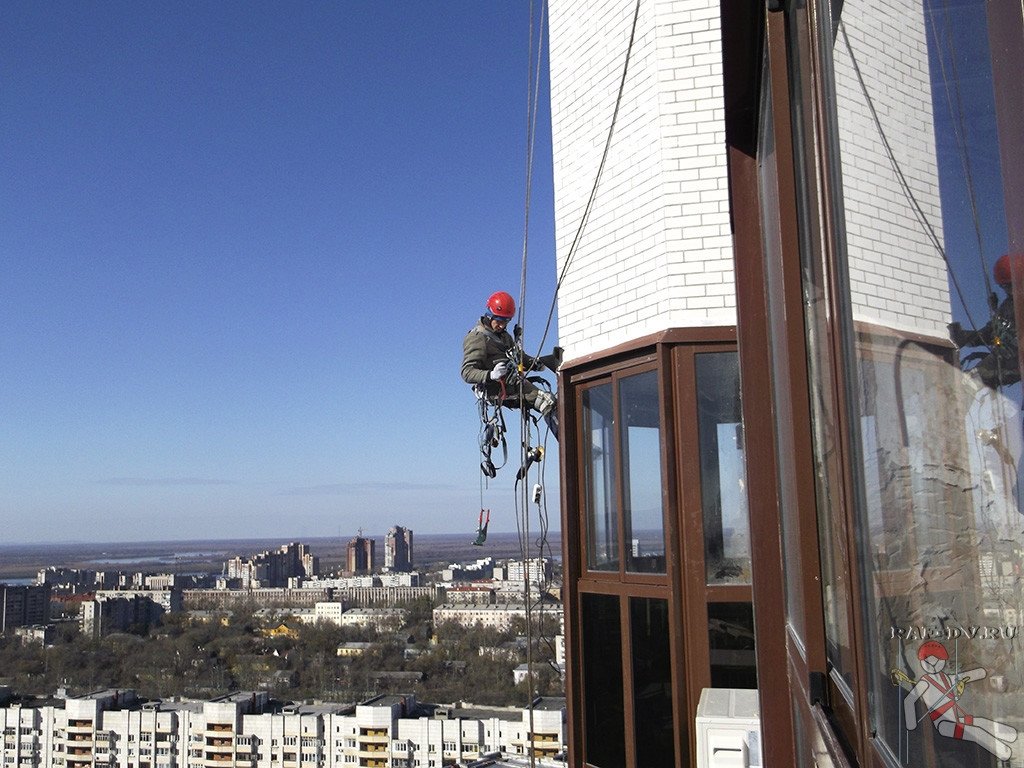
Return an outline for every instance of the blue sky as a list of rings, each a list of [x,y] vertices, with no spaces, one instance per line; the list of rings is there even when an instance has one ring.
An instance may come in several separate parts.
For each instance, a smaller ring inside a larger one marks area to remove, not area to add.
[[[474,398],[458,376],[462,339],[493,289],[519,295],[525,203],[530,7],[526,2],[79,3],[13,0],[0,6],[0,324],[0,528],[3,542],[327,536],[380,532],[396,522],[425,533],[474,531],[481,497]],[[526,310],[526,347],[538,345],[555,283],[548,101],[544,71],[533,176]],[[494,530],[515,530],[511,470],[485,491]],[[546,479],[557,526],[557,451],[550,451]]]

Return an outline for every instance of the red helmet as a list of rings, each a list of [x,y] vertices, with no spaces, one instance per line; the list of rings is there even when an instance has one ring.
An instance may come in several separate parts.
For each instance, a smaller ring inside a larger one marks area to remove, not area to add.
[[[993,269],[995,282],[1001,286],[1007,286],[1013,283],[1013,273],[1024,275],[1024,253],[1009,253],[1001,256],[996,262]]]
[[[918,656],[919,660],[923,660],[931,656],[947,661],[949,657],[947,649],[938,641],[930,640],[922,644],[918,651]]]
[[[516,309],[514,300],[511,295],[503,291],[498,291],[491,295],[487,302],[487,315],[494,317],[503,318],[509,321],[515,314]]]

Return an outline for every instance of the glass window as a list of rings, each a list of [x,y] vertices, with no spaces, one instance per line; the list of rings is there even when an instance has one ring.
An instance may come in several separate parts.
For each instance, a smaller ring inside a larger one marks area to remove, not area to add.
[[[614,474],[613,403],[611,382],[584,389],[582,396],[583,419],[581,448],[585,475],[584,489],[586,514],[588,567],[592,570],[618,570],[619,556],[619,532],[615,501]]]
[[[838,322],[846,411],[815,407],[815,448],[822,468],[839,455],[850,472],[853,507],[845,520],[835,499],[823,496],[822,551],[827,634],[835,657],[850,653],[848,573],[859,579],[869,722],[865,727],[901,766],[983,766],[1024,762],[1024,743],[1016,737],[1024,704],[1024,663],[1017,631],[1024,606],[1021,556],[1024,546],[1020,356],[1017,329],[1024,305],[1024,124],[1020,107],[1024,13],[1020,3],[844,0],[840,17],[823,26],[834,75],[834,137],[839,158],[835,277],[826,281],[808,260],[809,296],[821,298],[815,289],[839,289],[812,314],[808,335],[813,360],[828,360],[828,345],[813,329]],[[833,389],[821,367],[813,373],[823,402]],[[835,416],[849,422],[850,442],[841,444]]]
[[[659,386],[656,369],[628,375],[613,376],[612,380],[587,387],[581,392],[582,414],[581,447],[587,539],[587,565],[589,570],[622,572],[621,563],[631,573],[666,573],[662,472]],[[622,546],[621,536],[625,537],[626,548]]]
[[[789,375],[790,344],[786,324],[788,319],[783,300],[784,251],[782,241],[782,215],[780,205],[778,163],[779,159],[774,128],[775,120],[772,85],[771,56],[764,52],[757,154],[759,159],[758,192],[762,215],[762,242],[768,311],[773,409],[779,422],[792,423],[794,414],[792,381]],[[811,564],[804,562],[801,547],[797,483],[800,475],[797,466],[795,442],[791,429],[779,429],[775,431],[777,468],[776,473],[781,511],[780,520],[785,556],[782,564],[785,589],[787,623],[799,640],[798,648],[806,648],[807,634],[804,584],[801,575]]]
[[[659,390],[656,370],[620,379],[619,386],[620,411],[623,427],[621,433],[624,494],[624,518],[627,543],[627,571],[665,573],[665,543],[662,500]]]
[[[711,667],[711,688],[757,688],[754,642],[753,610],[751,603],[738,603],[712,603],[708,604],[709,630],[709,643]]]
[[[662,599],[630,598],[631,648],[636,754],[636,765],[648,768],[675,767],[675,749],[673,733],[672,678],[669,640],[670,628],[667,601]]]
[[[738,356],[735,352],[699,353],[695,359],[697,383],[698,425],[700,446],[701,488],[704,528],[706,576],[708,584],[750,583],[750,538],[745,481],[744,451],[739,386]]]
[[[625,737],[621,623],[618,597],[609,595],[583,594],[581,598],[583,653],[585,754],[586,763],[601,768],[616,768],[625,765]]]

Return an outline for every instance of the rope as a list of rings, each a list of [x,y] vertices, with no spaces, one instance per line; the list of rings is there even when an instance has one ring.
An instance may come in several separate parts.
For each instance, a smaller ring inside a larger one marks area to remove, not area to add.
[[[606,163],[615,129],[623,95],[632,51],[634,45],[641,0],[636,0],[632,22],[631,30],[614,108],[600,163],[584,210],[556,285],[539,347],[538,356],[543,347],[552,322],[558,294],[572,261],[576,254],[591,211]]]
[[[544,20],[546,16],[546,1],[542,0],[540,7],[540,22],[537,33],[536,66],[533,55],[535,10],[531,0],[529,13],[530,19],[527,82],[527,147],[521,277],[518,311],[518,323],[521,328],[525,327],[525,318],[530,211],[531,201],[534,155],[544,31]],[[533,695],[534,685],[532,629],[532,617],[529,597],[528,552],[522,543],[529,538],[529,516],[526,493],[528,472],[523,471],[523,505],[522,526],[517,502],[516,521],[523,563],[524,589],[524,606],[526,617],[528,702],[529,720],[529,745],[527,751],[530,767],[535,766],[535,752],[532,744],[534,731],[534,708]],[[530,437],[530,424],[524,397],[526,383],[521,339],[516,338],[516,363],[520,377],[519,388],[521,427],[520,455],[521,467],[526,467],[528,448]]]
[[[531,0],[530,19],[527,112],[527,152],[521,278],[517,325],[522,329],[525,324],[529,229],[534,154],[544,30],[547,4],[542,0],[540,7],[541,22],[537,36],[536,67],[533,63],[534,21],[534,6]],[[613,112],[600,163],[576,233],[556,285],[536,358],[539,358],[551,326],[558,293],[577,250],[590,215],[607,160],[618,117],[635,39],[641,0],[636,0],[628,45]],[[524,598],[526,617],[528,684],[530,689],[529,714],[530,741],[534,732],[534,692],[532,608],[529,572],[530,553],[529,472],[523,471],[521,478],[517,476],[516,485],[522,496],[516,495],[516,522],[523,564]],[[545,551],[550,555],[550,544],[548,540],[549,520],[543,483],[544,468],[542,460],[539,470],[541,498],[538,502],[539,536],[537,540],[538,560],[543,562]],[[525,381],[519,381],[521,423],[521,467],[526,467],[532,431],[528,408],[523,398]],[[518,368],[523,369],[523,345],[517,340]],[[531,743],[528,752],[531,767],[535,765],[535,753]],[[483,506],[485,480],[481,477],[481,510]],[[550,648],[554,643],[544,636],[545,642]],[[548,431],[544,437],[543,447],[546,448]],[[525,371],[520,369],[520,373],[525,380]]]
[[[945,39],[953,72],[952,79],[946,74],[946,58],[939,49],[938,55],[948,110],[951,116],[955,114],[956,119],[953,123],[953,131],[964,174],[978,249],[979,262],[981,266],[987,293],[992,294],[992,287],[989,275],[989,270],[984,257],[983,239],[978,211],[971,164],[966,142],[967,129],[964,119],[964,112],[959,84],[959,77],[953,41],[947,17],[945,28]],[[936,48],[939,48],[939,36],[933,11],[928,13]],[[956,106],[955,110],[949,87],[951,80],[954,84]]]
[[[543,20],[546,16],[546,0],[542,0],[540,11],[541,22],[537,34],[537,50],[535,67],[532,49],[534,40],[534,6],[531,0],[528,65],[527,114],[527,152],[524,212],[524,227],[522,245],[522,259],[520,289],[518,312],[518,323],[525,328],[525,311],[530,210],[531,206],[533,167],[542,57],[544,30]]]
[[[593,205],[609,152],[620,108],[634,42],[641,1],[636,0],[627,50],[612,117],[598,170],[574,239],[556,284],[544,329],[535,359],[540,357],[551,325],[559,291],[577,250]],[[530,536],[528,471],[516,483],[522,482],[521,496],[516,496],[516,521],[523,563],[524,595],[526,618],[528,685],[530,689],[529,716],[530,745],[528,751],[531,768],[535,765],[535,755],[532,743],[534,728],[534,675],[532,617],[529,571]],[[518,322],[521,329],[525,327],[526,279],[527,274],[529,217],[535,131],[543,34],[543,23],[538,36],[537,62],[531,99],[528,95],[528,140],[526,193],[519,312]],[[543,482],[544,470],[543,465],[539,470],[543,505],[538,503],[541,534],[537,542],[541,562],[545,548],[551,551],[547,538],[549,522],[547,514]],[[520,382],[521,424],[521,466],[526,467],[531,430],[526,404],[522,399],[524,382]],[[532,67],[533,19],[533,5],[531,0],[530,62]],[[518,351],[520,369],[524,354],[521,345]],[[541,3],[541,15],[545,16],[546,2]]]
[[[953,284],[966,316],[972,327],[976,327],[961,287],[943,246],[916,198],[897,160],[885,133],[866,85],[847,33],[845,22],[840,21],[839,27],[855,73],[888,159],[906,198],[911,205],[916,217],[936,250],[946,264],[950,279]]]

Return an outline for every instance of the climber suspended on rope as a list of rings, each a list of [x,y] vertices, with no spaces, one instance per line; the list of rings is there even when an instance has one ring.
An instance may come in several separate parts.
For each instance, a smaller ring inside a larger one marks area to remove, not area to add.
[[[544,420],[554,436],[558,438],[557,403],[555,395],[537,385],[547,383],[539,377],[528,377],[527,373],[545,368],[555,372],[561,362],[561,349],[555,346],[553,354],[534,358],[524,354],[519,339],[508,332],[507,327],[515,314],[515,301],[510,294],[500,291],[491,295],[487,302],[486,310],[477,323],[465,336],[463,346],[462,379],[472,386],[482,404],[482,412],[488,403],[515,409],[527,408],[537,412]],[[497,436],[491,434],[489,443],[493,443]]]
[[[981,347],[985,348],[966,355],[960,362],[963,370],[989,388],[993,389],[1014,384],[1021,380],[1018,337],[1013,294],[1013,273],[1024,275],[1024,253],[1002,255],[996,262],[993,269],[995,281],[1006,294],[1001,303],[993,292],[990,298],[991,319],[979,329],[964,329],[958,321],[948,324],[951,341],[959,347]]]

